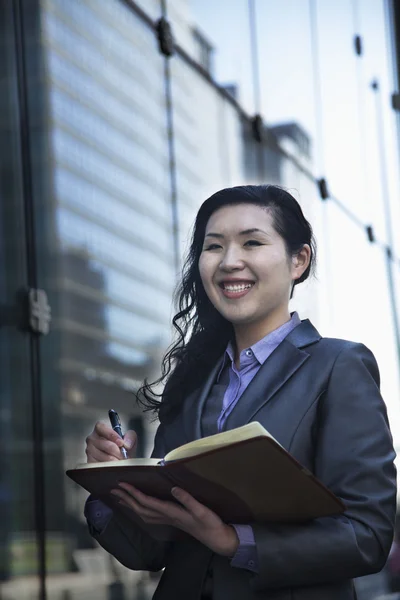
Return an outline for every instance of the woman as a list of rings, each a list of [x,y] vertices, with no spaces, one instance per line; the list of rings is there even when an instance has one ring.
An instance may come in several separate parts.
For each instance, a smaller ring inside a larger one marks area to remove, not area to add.
[[[172,524],[190,535],[187,542],[161,542],[93,500],[87,502],[86,513],[91,531],[101,545],[129,568],[154,571],[165,568],[154,597],[158,600],[211,598],[218,600],[272,599],[277,600],[349,600],[355,598],[352,578],[379,571],[385,563],[392,540],[395,511],[396,485],[393,448],[384,404],[379,392],[379,371],[372,353],[362,344],[336,339],[322,338],[310,322],[288,312],[294,286],[307,279],[315,264],[315,247],[312,230],[294,197],[277,186],[244,186],[218,191],[201,206],[196,220],[192,242],[179,292],[179,311],[173,321],[180,337],[164,359],[163,366],[167,383],[160,403],[150,384],[141,389],[142,403],[158,413],[160,420],[152,456],[162,457],[170,450],[188,441],[257,420],[301,463],[347,504],[345,515],[319,519],[303,524],[226,524],[182,489],[174,488],[170,495],[180,502],[159,501],[122,482],[114,494],[147,524]],[[130,431],[122,442],[108,426],[98,423],[87,440],[88,461],[121,459],[120,445],[134,446],[135,434]]]

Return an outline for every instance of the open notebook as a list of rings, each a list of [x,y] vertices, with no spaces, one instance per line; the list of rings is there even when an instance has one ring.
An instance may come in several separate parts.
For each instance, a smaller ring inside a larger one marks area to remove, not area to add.
[[[174,449],[164,457],[149,459],[130,459],[100,463],[81,464],[67,472],[68,476],[96,497],[101,499],[115,510],[127,513],[128,509],[118,504],[109,491],[117,487],[119,481],[131,483],[146,494],[173,501],[170,491],[176,485],[186,490],[216,513],[227,523],[276,522],[300,522],[319,517],[342,513],[345,508],[342,502],[309,472],[305,469],[256,421],[241,427],[197,440]]]

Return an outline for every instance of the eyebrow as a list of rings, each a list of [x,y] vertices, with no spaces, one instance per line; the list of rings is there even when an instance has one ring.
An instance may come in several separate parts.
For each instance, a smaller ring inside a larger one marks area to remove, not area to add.
[[[264,231],[258,228],[251,228],[246,230],[239,232],[239,235],[248,235],[254,233],[262,233],[268,236],[267,232]],[[221,238],[221,239],[225,237],[223,234],[210,232],[204,237],[212,237]]]

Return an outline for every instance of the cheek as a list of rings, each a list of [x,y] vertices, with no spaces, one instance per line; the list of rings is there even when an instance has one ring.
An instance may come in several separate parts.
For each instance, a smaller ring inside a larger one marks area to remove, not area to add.
[[[210,261],[203,255],[202,254],[199,260],[199,273],[204,287],[207,288],[207,287],[210,283],[212,275],[212,271]]]
[[[254,267],[259,276],[266,281],[270,281],[272,276],[276,280],[282,280],[291,279],[291,265],[288,264],[286,257],[282,257],[281,253],[277,252],[268,254],[268,257],[263,257]]]

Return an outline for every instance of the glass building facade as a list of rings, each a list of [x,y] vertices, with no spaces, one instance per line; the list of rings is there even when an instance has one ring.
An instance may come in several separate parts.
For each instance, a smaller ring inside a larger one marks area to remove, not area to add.
[[[244,183],[275,182],[290,188],[299,199],[319,241],[320,267],[317,278],[297,290],[294,305],[303,318],[309,317],[324,333],[363,341],[373,349],[382,367],[383,387],[393,423],[400,431],[398,330],[395,314],[399,312],[400,282],[399,244],[391,241],[388,228],[377,226],[382,242],[371,244],[361,224],[351,218],[355,205],[344,210],[340,201],[322,201],[314,173],[313,139],[301,124],[294,122],[264,125],[253,97],[241,102],[234,84],[217,85],[213,69],[213,48],[202,31],[192,26],[188,1],[131,0],[3,0],[0,7],[0,388],[0,598],[7,600],[142,600],[149,598],[156,582],[148,574],[130,572],[99,548],[89,535],[82,511],[87,494],[65,477],[65,470],[84,460],[85,439],[97,420],[104,420],[110,407],[120,412],[124,428],[133,428],[139,433],[139,455],[151,452],[154,427],[134,403],[133,394],[145,377],[157,377],[161,358],[171,339],[172,296],[196,211],[203,200],[217,189]],[[171,25],[177,44],[170,58],[160,51],[157,22],[163,15]],[[345,260],[334,260],[338,239],[352,244]],[[379,319],[368,320],[378,301]],[[45,333],[50,310],[50,332]]]

